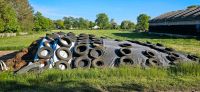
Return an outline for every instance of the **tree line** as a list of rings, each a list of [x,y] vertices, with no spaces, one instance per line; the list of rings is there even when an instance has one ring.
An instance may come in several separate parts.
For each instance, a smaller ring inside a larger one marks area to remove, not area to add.
[[[33,13],[35,12],[29,3],[28,0],[0,0],[0,33],[7,32],[27,32],[34,31],[38,32],[39,31],[46,31],[54,29],[93,29],[95,25],[96,26],[100,27],[97,29],[119,29],[130,30],[147,31],[149,26],[149,24],[148,22],[150,18],[148,15],[144,14],[139,15],[137,19],[137,24],[129,20],[125,20],[120,23],[122,24],[117,24],[117,23],[114,19],[110,19],[107,14],[103,13],[98,14],[96,15],[96,19],[95,21],[91,21],[87,19],[80,17],[81,18],[69,17],[65,17],[62,19],[56,20],[52,20],[42,15],[42,13],[38,12]]]
[[[101,13],[96,15],[96,19],[93,23],[93,21],[90,21],[81,17],[80,18],[76,18],[69,16],[71,17],[65,17],[62,19],[57,20],[53,21],[55,25],[55,28],[58,29],[93,29],[94,26],[98,26],[100,30],[101,29],[117,29],[132,30],[143,31],[147,31],[149,27],[149,23],[148,22],[150,18],[148,15],[144,14],[140,14],[137,18],[137,24],[136,24],[133,22],[129,20],[125,20],[120,23],[122,24],[117,24],[117,23],[114,19],[110,19],[110,21],[108,15],[104,13]]]

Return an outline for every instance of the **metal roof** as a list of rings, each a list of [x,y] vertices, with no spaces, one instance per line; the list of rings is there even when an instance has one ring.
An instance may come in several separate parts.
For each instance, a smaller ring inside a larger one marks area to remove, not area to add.
[[[188,8],[184,10],[182,10],[172,11],[161,15],[149,21],[150,25],[161,25],[159,24],[166,25],[175,25],[173,24],[180,25],[178,24],[183,25],[184,25],[185,22],[186,25],[191,24],[200,24],[200,7],[196,7],[192,8]]]

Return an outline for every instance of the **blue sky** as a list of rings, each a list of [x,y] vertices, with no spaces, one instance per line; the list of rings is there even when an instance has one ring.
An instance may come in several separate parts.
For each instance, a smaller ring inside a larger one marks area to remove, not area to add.
[[[35,11],[39,11],[43,13],[43,15],[49,18],[54,19],[61,19],[65,16],[82,17],[94,21],[96,18],[96,14],[101,13],[106,13],[110,18],[114,18],[119,24],[122,20],[130,20],[136,23],[136,19],[139,14],[144,13],[149,15],[153,18],[161,14],[166,12],[175,10],[184,9],[188,6],[191,5],[200,5],[200,0],[29,0]]]

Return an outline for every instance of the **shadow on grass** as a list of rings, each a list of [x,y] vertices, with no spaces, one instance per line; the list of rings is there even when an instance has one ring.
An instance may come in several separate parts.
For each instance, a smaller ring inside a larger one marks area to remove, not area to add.
[[[0,80],[0,92],[102,92],[109,91],[113,92],[126,91],[143,91],[144,89],[145,88],[141,85],[137,84],[123,84],[119,86],[109,86],[103,85],[95,86],[95,84],[86,81],[68,80],[64,79],[59,75],[55,74],[51,74],[41,78],[40,77],[36,78],[25,79],[25,82],[21,82],[21,80]],[[23,78],[22,80],[24,80]]]
[[[11,81],[12,80],[8,81],[0,81],[0,91],[3,92],[35,92],[101,92],[106,91],[100,88],[90,86],[89,84],[85,82],[71,81],[67,81],[52,83],[40,83],[36,82],[39,80],[29,80],[30,84],[28,84],[20,83],[16,81]],[[104,87],[102,88],[106,88],[107,91],[117,92],[122,91],[144,91],[144,89],[141,85],[135,84],[124,84],[121,86],[114,86]],[[71,87],[69,86],[74,84],[76,84],[76,86],[71,86]]]
[[[51,83],[40,83],[36,82],[39,80],[35,81],[35,80],[28,81],[32,83],[28,84],[30,85],[26,84],[20,83],[16,81],[0,81],[0,87],[1,85],[0,90],[2,92],[29,92],[27,91],[32,92],[95,92],[93,91],[97,92],[101,92],[102,91],[98,89],[90,86],[90,85],[84,82],[70,81],[59,82]],[[77,87],[69,87],[68,84],[74,84],[74,83],[78,85]]]
[[[107,87],[107,90],[113,92],[123,92],[126,91],[124,92],[135,91],[144,91],[144,87],[142,85],[136,84],[122,84],[122,86],[111,86]]]
[[[126,37],[132,39],[180,39],[178,38],[185,39],[190,39],[195,38],[193,39],[198,39],[200,38],[190,37],[185,38],[187,37],[183,38],[185,37],[176,37],[168,36],[164,36],[153,34],[149,34],[145,32],[133,32],[131,33],[113,33],[114,35],[122,37]]]

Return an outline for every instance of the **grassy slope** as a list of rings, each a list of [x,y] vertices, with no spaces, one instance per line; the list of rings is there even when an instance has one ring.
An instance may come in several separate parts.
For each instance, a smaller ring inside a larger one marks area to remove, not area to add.
[[[13,76],[12,73],[7,72],[0,74],[0,91],[25,91],[23,92],[36,90],[43,91],[65,91],[63,92],[70,91],[106,91],[104,90],[113,91],[129,91],[133,90],[144,91],[149,90],[147,91],[158,90],[180,90],[184,91],[189,90],[200,90],[200,66],[196,65],[186,64],[187,65],[182,65],[177,68],[163,69],[154,68],[145,70],[145,69],[125,67],[120,68],[108,69],[78,69],[66,71],[49,70],[41,74],[29,74],[17,76]],[[165,37],[151,36],[147,34],[141,33],[134,33],[123,31],[108,30],[102,31],[82,31],[78,30],[72,32],[79,33],[85,33],[94,34],[98,36],[105,36],[118,39],[125,40],[130,39],[142,41],[150,41],[154,43],[162,43],[169,47],[172,47],[180,51],[200,55],[200,41],[190,38],[192,39],[173,38]],[[32,41],[37,39],[41,36],[45,36],[45,33],[36,34],[27,36],[21,36],[9,38],[0,38],[1,46],[0,44],[0,49],[6,49],[4,50],[13,49],[20,49],[23,47],[27,47]],[[60,31],[58,30],[54,30],[53,32]],[[63,32],[69,32],[68,30]]]

